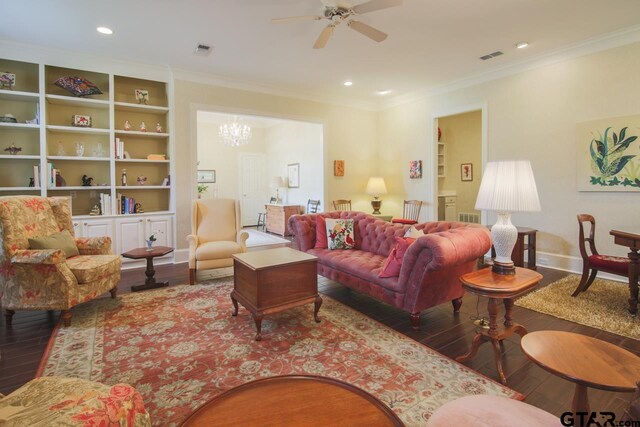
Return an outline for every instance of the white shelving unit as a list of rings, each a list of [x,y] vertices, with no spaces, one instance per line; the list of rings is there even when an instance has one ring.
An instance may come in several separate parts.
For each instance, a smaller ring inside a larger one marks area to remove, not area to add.
[[[445,167],[445,145],[444,143],[439,141],[437,144],[437,162],[438,178],[443,178],[446,176],[445,173],[446,172]]]

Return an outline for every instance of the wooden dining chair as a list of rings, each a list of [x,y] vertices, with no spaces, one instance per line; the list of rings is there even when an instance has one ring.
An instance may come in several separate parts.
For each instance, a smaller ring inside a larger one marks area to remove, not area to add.
[[[339,200],[334,200],[333,203],[334,210],[339,211],[351,211],[351,200],[341,199],[337,199]]]
[[[579,245],[581,256],[583,260],[583,273],[579,284],[572,295],[574,297],[588,289],[594,280],[598,271],[603,271],[608,273],[626,277],[629,275],[629,258],[623,257],[604,255],[599,254],[595,245],[595,220],[593,216],[588,214],[579,214],[577,217],[579,225]],[[584,223],[590,223],[589,237],[585,237]]]
[[[255,229],[257,229],[262,226],[263,231],[266,225],[266,212],[261,212],[259,213],[258,222]],[[277,202],[277,198],[275,197],[271,197],[269,203],[270,204],[276,204]]]
[[[307,205],[306,213],[308,214],[311,213],[317,213],[320,204],[320,200],[315,200],[309,199]]]
[[[408,224],[412,225],[418,223],[419,216],[421,208],[423,202],[418,200],[404,200],[403,214],[402,218],[396,218],[392,219],[392,223]]]

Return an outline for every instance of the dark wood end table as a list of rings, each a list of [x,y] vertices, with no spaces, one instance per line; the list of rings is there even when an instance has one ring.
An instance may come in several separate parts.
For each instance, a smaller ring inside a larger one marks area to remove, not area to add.
[[[285,375],[256,380],[231,389],[215,397],[196,410],[181,426],[215,426],[219,427],[242,426],[348,426],[352,427],[387,426],[405,426],[395,413],[374,396],[354,386],[339,380],[324,377],[301,375]]]
[[[537,270],[536,253],[536,241],[537,229],[517,226],[517,233],[518,233],[516,242],[512,251],[511,258],[516,267],[525,267],[525,261],[524,252],[527,251],[527,259],[526,268],[534,270]],[[495,249],[492,244],[491,251],[491,257],[495,258],[496,254]]]
[[[157,282],[155,279],[155,272],[153,264],[153,258],[164,256],[174,251],[174,248],[162,246],[155,246],[150,250],[143,248],[139,248],[133,249],[122,254],[123,257],[131,259],[146,259],[147,264],[145,273],[147,277],[144,285],[135,285],[131,287],[132,292],[133,292],[164,287],[168,285],[168,282]]]
[[[636,316],[638,311],[638,294],[639,292],[638,283],[640,272],[640,230],[629,231],[611,230],[610,234],[614,236],[614,243],[623,246],[627,247],[631,250],[628,254],[630,261],[628,274],[629,278],[629,290],[630,294],[629,303],[629,312],[632,316]]]
[[[524,352],[532,361],[553,374],[570,381],[576,384],[572,405],[572,412],[590,412],[587,392],[589,387],[610,391],[623,392],[633,392],[636,388],[636,382],[640,377],[640,357],[613,344],[594,338],[574,333],[561,331],[538,331],[527,334],[521,341],[521,346]]]
[[[317,314],[323,301],[318,292],[317,279],[317,257],[286,247],[281,248],[250,252],[233,255],[234,261],[234,289],[231,293],[231,298],[234,306],[233,317],[238,315],[238,302],[251,312],[255,322],[257,332],[254,340],[258,341],[262,339],[261,327],[263,316],[313,302],[314,306],[314,318],[316,322],[320,322]]]
[[[516,267],[516,273],[512,275],[503,275],[492,272],[490,268],[475,271],[464,275],[460,278],[463,288],[476,295],[488,297],[489,329],[483,329],[475,335],[470,352],[455,359],[460,363],[471,359],[476,355],[480,345],[487,341],[492,343],[498,372],[502,383],[506,385],[506,379],[502,366],[500,346],[505,339],[516,333],[523,337],[527,332],[523,325],[513,322],[512,316],[513,302],[515,297],[522,295],[538,285],[543,276],[532,270]],[[499,300],[503,300],[505,308],[504,326],[498,325],[497,319]]]

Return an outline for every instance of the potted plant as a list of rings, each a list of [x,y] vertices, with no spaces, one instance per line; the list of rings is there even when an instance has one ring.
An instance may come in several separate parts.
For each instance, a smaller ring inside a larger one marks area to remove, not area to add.
[[[157,235],[161,234],[162,233],[158,231],[154,231],[149,237],[149,238],[145,240],[145,241],[147,245],[147,251],[151,251],[153,250],[152,245],[153,247],[153,243],[157,241]]]
[[[197,186],[198,197],[199,199],[202,198],[202,194],[207,191],[208,187],[208,186],[202,183],[199,183]]]

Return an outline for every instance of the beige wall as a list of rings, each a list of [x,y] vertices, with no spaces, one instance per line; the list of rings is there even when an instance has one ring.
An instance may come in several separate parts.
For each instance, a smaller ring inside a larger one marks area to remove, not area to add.
[[[477,110],[472,112],[445,117],[438,119],[438,126],[442,132],[441,142],[445,144],[445,178],[438,178],[438,191],[455,191],[457,196],[457,212],[472,213],[477,212],[474,207],[482,176],[482,112]],[[462,181],[460,168],[462,163],[472,163],[473,171],[473,181]]]
[[[324,124],[324,160],[325,184],[323,204],[333,199],[347,197],[352,199],[354,209],[363,210],[369,209],[369,198],[364,192],[368,177],[375,172],[378,164],[377,123],[377,112],[240,90],[180,80],[175,80],[175,160],[176,210],[177,214],[176,227],[176,248],[183,249],[187,247],[185,239],[190,230],[190,202],[195,195],[196,177],[196,127],[195,112],[198,108],[222,112],[232,112],[303,120]],[[346,163],[346,176],[342,179],[333,176],[332,167],[334,159],[344,159]]]
[[[393,190],[404,188],[412,196],[421,196],[431,199],[434,187],[427,184],[415,188],[405,172],[407,162],[417,155],[433,158],[434,140],[433,118],[442,111],[460,109],[470,105],[486,104],[488,135],[488,159],[531,159],[543,210],[538,213],[518,213],[513,215],[514,224],[534,227],[540,230],[538,241],[539,251],[556,254],[555,261],[560,268],[576,261],[565,256],[578,256],[576,214],[585,212],[595,215],[598,225],[596,239],[601,252],[625,255],[627,250],[614,244],[607,232],[614,227],[638,227],[640,193],[594,193],[578,192],[576,185],[576,124],[590,120],[636,114],[640,113],[640,43],[613,49],[568,60],[455,91],[410,102],[382,111],[379,120],[379,144],[381,152],[387,154],[384,169]],[[495,222],[495,216],[489,215],[489,223]]]

